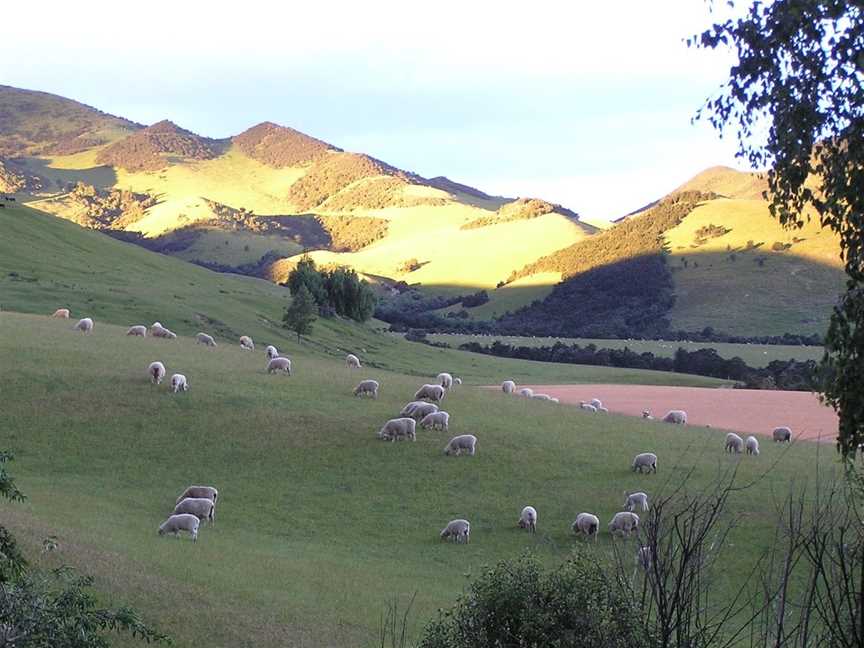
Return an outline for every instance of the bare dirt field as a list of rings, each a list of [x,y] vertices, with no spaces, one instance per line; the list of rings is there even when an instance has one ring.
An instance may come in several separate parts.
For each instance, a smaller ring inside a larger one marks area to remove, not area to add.
[[[795,438],[833,442],[838,432],[838,420],[834,410],[821,404],[815,394],[807,392],[657,386],[596,384],[592,385],[518,385],[531,387],[535,391],[559,398],[562,403],[574,403],[599,398],[611,412],[639,417],[646,408],[658,419],[671,409],[684,409],[688,415],[688,424],[702,425],[754,434],[771,435],[773,428],[783,425],[791,427]]]

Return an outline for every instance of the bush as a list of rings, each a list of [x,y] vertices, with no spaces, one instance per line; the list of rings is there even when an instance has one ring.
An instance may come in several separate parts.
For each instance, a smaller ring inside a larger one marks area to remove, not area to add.
[[[368,320],[374,312],[377,300],[374,293],[365,280],[360,280],[355,270],[339,267],[330,271],[319,271],[313,260],[305,255],[290,273],[286,283],[295,298],[304,287],[311,294],[318,306],[319,314],[326,317],[336,314],[362,322]]]

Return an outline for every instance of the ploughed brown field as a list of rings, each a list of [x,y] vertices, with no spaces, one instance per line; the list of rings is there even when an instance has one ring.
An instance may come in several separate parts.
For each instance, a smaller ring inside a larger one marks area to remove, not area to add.
[[[838,432],[838,419],[833,409],[820,403],[817,394],[808,392],[658,386],[597,384],[593,385],[518,385],[518,388],[529,387],[537,393],[544,393],[557,398],[563,403],[575,404],[598,397],[611,412],[639,417],[646,408],[658,419],[672,409],[682,409],[687,412],[689,424],[708,426],[753,434],[770,435],[776,426],[789,426],[793,432],[793,438],[834,442]]]

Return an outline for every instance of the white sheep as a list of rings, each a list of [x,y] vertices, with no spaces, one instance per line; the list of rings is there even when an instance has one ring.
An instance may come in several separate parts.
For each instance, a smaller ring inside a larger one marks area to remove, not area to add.
[[[158,326],[155,325],[151,327],[151,336],[166,339],[176,339],[177,335],[172,331],[160,325]]]
[[[774,442],[791,442],[792,438],[792,432],[790,428],[785,426],[774,428],[772,435]]]
[[[200,521],[198,517],[192,514],[182,513],[183,514],[172,515],[159,526],[158,532],[160,536],[169,533],[173,534],[175,537],[179,537],[180,531],[187,531],[191,534],[193,542],[197,540],[198,532]]]
[[[414,400],[428,400],[435,403],[440,403],[443,399],[447,391],[441,385],[431,384],[425,384],[420,387],[414,395]]]
[[[531,398],[533,395],[533,390],[530,388],[526,388],[519,389],[519,395],[524,397]]]
[[[597,412],[597,408],[593,405],[589,403],[582,401],[581,400],[579,405],[580,409],[594,413],[596,413]]]
[[[166,374],[166,370],[164,364],[158,361],[153,361],[148,367],[148,374],[153,384],[160,385]]]
[[[744,448],[744,441],[740,436],[731,432],[726,435],[724,448],[726,452],[740,454]]]
[[[353,391],[353,395],[358,396],[369,395],[373,398],[377,399],[379,387],[378,381],[369,379],[361,381]]]
[[[648,420],[654,420],[654,418],[651,413],[651,409],[644,409],[642,413],[642,418]]]
[[[130,327],[127,331],[126,335],[131,336],[146,337],[147,327],[142,325],[135,325]]]
[[[291,360],[284,357],[277,357],[270,360],[267,365],[267,372],[271,374],[278,372],[282,372],[291,375],[292,371]]]
[[[632,463],[632,469],[635,473],[637,471],[641,473],[643,472],[643,468],[647,468],[649,473],[653,470],[655,474],[657,471],[657,458],[656,454],[648,452],[650,453],[640,453],[635,456]]]
[[[536,393],[531,396],[532,399],[544,401],[550,401],[551,399],[550,395],[540,393]]]
[[[265,355],[268,360],[272,360],[280,355],[276,347],[272,345],[268,345],[265,349]]]
[[[448,431],[449,427],[449,414],[445,411],[439,411],[430,413],[423,417],[420,422],[420,426],[424,429],[439,429],[443,431]]]
[[[241,350],[254,351],[254,341],[250,336],[244,335],[239,338],[239,343]]]
[[[649,510],[648,495],[644,492],[635,492],[633,493],[625,493],[625,504],[624,508],[628,511],[634,511],[638,506],[643,512]]]
[[[352,354],[346,354],[346,368],[352,369],[361,368],[361,364],[359,359],[356,355]]]
[[[437,375],[436,379],[437,383],[445,389],[451,389],[453,384],[453,378],[450,373],[442,372]]]
[[[557,404],[560,403],[559,399],[555,397],[551,397],[550,396],[549,401]]]
[[[184,498],[174,507],[173,515],[184,514],[190,514],[194,515],[201,520],[208,520],[211,524],[215,522],[215,503],[210,498]]]
[[[208,334],[203,332],[199,332],[196,336],[196,344],[203,344],[209,347],[216,347],[217,345],[214,338]]]
[[[525,506],[522,510],[517,523],[520,528],[529,530],[529,532],[534,533],[536,532],[536,526],[538,518],[537,512],[535,508],[531,506]]]
[[[571,528],[575,534],[583,534],[589,537],[593,536],[596,543],[599,530],[600,519],[591,513],[583,512],[577,515],[576,519],[571,526]]]
[[[70,319],[70,310],[67,308],[59,308],[53,313],[51,317],[55,318],[66,319]]]
[[[439,407],[432,403],[428,403],[424,401],[413,401],[405,406],[400,413],[400,416],[406,416],[414,419],[418,421],[422,420],[428,414],[439,411]]]
[[[620,534],[629,536],[638,529],[640,519],[636,513],[625,511],[616,513],[608,525],[608,530],[612,535],[616,535]]]
[[[204,498],[212,500],[215,504],[218,500],[218,491],[215,487],[209,486],[191,485],[185,489],[177,499],[175,503],[179,504],[183,499],[190,498]]]
[[[440,536],[441,540],[451,539],[457,543],[469,543],[470,537],[470,524],[467,520],[461,519],[456,519],[449,522],[445,528],[441,531]]]
[[[607,407],[600,405],[602,406],[597,407],[597,412],[599,413],[603,413],[608,414],[609,412],[608,408],[605,408]]]
[[[758,456],[759,454],[759,443],[756,437],[751,435],[746,438],[744,444],[745,442],[746,453],[751,455]]]
[[[449,456],[454,455],[459,457],[464,449],[469,455],[474,456],[476,451],[476,446],[477,440],[476,436],[468,434],[470,435],[460,435],[452,438],[445,447],[444,454]]]
[[[177,393],[181,391],[185,392],[189,390],[190,386],[185,375],[176,373],[171,376],[171,388],[173,393]]]
[[[683,425],[687,423],[687,413],[682,410],[671,410],[663,417],[662,421],[668,423],[675,424],[679,424]]]
[[[516,383],[511,380],[504,380],[501,385],[502,391],[506,394],[513,394],[516,389]]]
[[[463,380],[459,377],[454,377],[453,380],[454,385],[458,386],[463,384]]]
[[[378,433],[377,438],[383,440],[395,441],[399,439],[406,438],[416,441],[416,421],[412,418],[399,418],[388,420],[382,427]]]
[[[73,330],[78,330],[85,334],[92,333],[94,326],[94,321],[90,318],[82,318],[73,326]]]
[[[593,398],[589,403],[599,410],[603,405],[601,400],[597,398]]]

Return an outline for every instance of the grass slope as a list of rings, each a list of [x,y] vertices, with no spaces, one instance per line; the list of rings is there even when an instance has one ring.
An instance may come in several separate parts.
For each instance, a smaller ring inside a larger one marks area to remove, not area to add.
[[[295,354],[295,376],[267,376],[262,352],[246,353],[231,345],[208,349],[182,338],[173,342],[125,337],[125,328],[98,324],[92,336],[70,332],[67,322],[5,312],[0,313],[0,366],[15,368],[0,374],[5,409],[0,445],[17,453],[13,469],[29,499],[25,505],[0,504],[3,521],[22,537],[29,554],[44,567],[66,562],[94,575],[107,600],[129,602],[177,639],[176,646],[373,646],[379,617],[388,599],[416,594],[414,634],[438,607],[448,605],[483,565],[530,550],[549,563],[565,558],[576,541],[568,528],[578,511],[593,510],[605,522],[620,508],[624,490],[646,489],[651,495],[676,483],[687,466],[697,467],[691,489],[705,484],[721,469],[740,462],[742,480],[754,478],[777,462],[757,487],[733,495],[729,506],[738,521],[729,538],[727,567],[714,584],[713,596],[725,596],[750,568],[750,559],[773,540],[773,505],[794,480],[813,473],[820,446],[804,443],[785,448],[766,443],[758,460],[723,454],[723,431],[676,427],[613,416],[605,417],[462,385],[445,399],[453,433],[473,433],[480,439],[477,457],[447,458],[440,453],[448,434],[421,431],[416,443],[381,443],[374,432],[411,397],[419,378],[373,369],[347,371],[340,360]],[[156,529],[184,485],[209,482],[221,488],[217,526],[203,529],[197,544],[157,536]],[[190,377],[191,391],[176,396],[148,384],[144,369],[156,358]],[[438,530],[454,516],[472,521],[472,543],[466,547],[439,543]],[[660,455],[660,474],[639,476],[628,469],[632,455],[648,449]],[[520,508],[529,502],[540,511],[539,534],[532,538],[514,526]],[[379,401],[357,401],[349,391],[360,377],[377,378],[383,385]],[[602,561],[608,558],[611,541],[606,535],[586,549]],[[59,552],[39,557],[38,546],[48,534],[58,537]],[[824,449],[826,469],[833,454]]]

